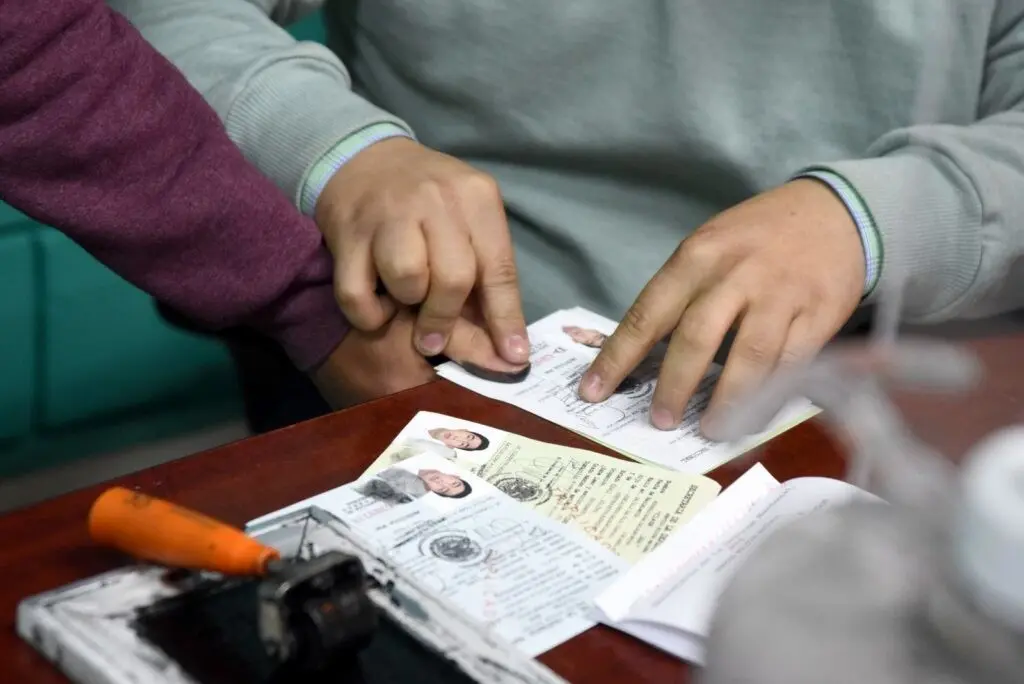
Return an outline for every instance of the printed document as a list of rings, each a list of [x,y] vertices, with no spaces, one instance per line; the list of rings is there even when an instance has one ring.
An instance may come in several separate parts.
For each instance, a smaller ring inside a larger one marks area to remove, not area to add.
[[[532,657],[544,652],[594,625],[590,609],[593,598],[627,568],[627,563],[588,537],[528,508],[455,462],[427,453],[405,459],[354,482],[313,497],[249,523],[253,525],[289,512],[316,506],[334,515],[395,564]]]
[[[578,383],[617,324],[610,320],[581,308],[556,312],[529,326],[532,371],[523,383],[509,384],[484,380],[469,373],[451,361],[438,367],[438,374],[460,385],[491,398],[510,403],[594,440],[631,458],[690,473],[705,473],[816,414],[819,410],[807,400],[797,400],[784,407],[764,432],[733,443],[716,443],[704,438],[699,429],[699,420],[709,401],[722,366],[715,364],[700,383],[686,410],[680,426],[674,431],[657,430],[649,422],[649,410],[664,349],[660,346],[624,381],[610,398],[599,404],[587,403],[578,397]]]
[[[634,562],[659,546],[669,535],[714,500],[721,488],[715,481],[703,476],[670,471],[659,467],[636,463],[583,450],[536,441],[484,425],[436,413],[419,412],[363,476],[370,475],[425,453],[439,456],[468,469],[510,497],[548,517],[579,530],[629,562]]]
[[[602,622],[686,660],[703,664],[704,646],[718,597],[736,570],[771,532],[808,514],[857,499],[878,500],[873,495],[842,481],[827,478],[807,477],[779,483],[759,463],[747,472],[695,517],[693,521],[612,583],[594,601]]]

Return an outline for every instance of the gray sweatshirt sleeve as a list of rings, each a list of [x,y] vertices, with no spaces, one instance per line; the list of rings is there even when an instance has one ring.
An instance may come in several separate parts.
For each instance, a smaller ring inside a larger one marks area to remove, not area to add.
[[[409,131],[408,125],[353,93],[348,72],[335,54],[320,44],[296,41],[283,27],[320,8],[324,0],[107,0],[109,6],[126,16],[156,48],[175,64],[216,110],[232,139],[249,159],[299,205],[303,182],[312,166],[338,142],[367,127],[381,123],[391,123]]]
[[[993,19],[977,121],[968,125],[919,125],[889,132],[873,144],[864,159],[819,165],[844,177],[862,197],[880,233],[882,248],[881,280],[876,291],[882,291],[898,272],[909,278],[905,294],[905,319],[917,322],[982,317],[1024,307],[1024,0],[999,0]]]

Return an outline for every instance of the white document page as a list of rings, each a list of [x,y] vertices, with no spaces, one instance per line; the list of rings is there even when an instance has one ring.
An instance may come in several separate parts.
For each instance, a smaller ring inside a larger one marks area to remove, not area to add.
[[[707,552],[752,510],[764,497],[782,485],[759,462],[748,470],[696,515],[692,521],[667,538],[660,546],[637,562],[599,595],[594,603],[606,621],[615,622],[625,619],[644,597],[655,595],[669,583],[673,582],[674,575],[690,561]]]
[[[276,512],[269,517],[315,505],[336,516],[400,567],[531,656],[539,655],[594,625],[589,608],[594,597],[627,568],[627,563],[592,539],[520,504],[467,470],[435,454],[424,454]]]
[[[649,410],[663,351],[656,351],[641,364],[609,399],[599,404],[584,402],[578,395],[579,382],[597,354],[601,345],[617,326],[614,322],[584,309],[576,308],[556,312],[531,325],[529,329],[532,367],[529,377],[521,383],[510,384],[487,381],[470,374],[456,364],[450,362],[437,367],[439,375],[485,396],[510,403],[603,444],[627,456],[685,472],[702,474],[816,414],[819,410],[806,400],[798,400],[786,406],[764,432],[733,443],[715,443],[700,435],[699,419],[708,404],[721,367],[715,364],[699,385],[685,412],[681,425],[674,431],[660,431],[649,423]]]
[[[798,478],[773,487],[766,472],[745,480],[741,478],[732,486],[741,485],[739,490],[726,489],[716,502],[734,496],[716,510],[711,505],[694,519],[693,528],[687,526],[678,532],[677,556],[674,560],[668,550],[671,537],[661,548],[667,550],[658,558],[651,556],[613,584],[594,601],[603,622],[686,660],[699,664],[703,662],[704,646],[718,598],[735,571],[771,532],[808,514],[858,498],[873,499],[872,495],[842,481],[825,478]],[[759,491],[761,496],[750,506],[750,499]],[[745,507],[745,514],[737,515]]]
[[[826,478],[798,478],[787,482],[772,491],[752,508],[744,518],[703,553],[687,563],[679,574],[649,598],[641,601],[630,612],[630,619],[659,623],[702,636],[706,636],[719,594],[738,567],[770,533],[782,526],[823,508],[839,505],[858,497],[870,497],[867,493],[845,482]]]

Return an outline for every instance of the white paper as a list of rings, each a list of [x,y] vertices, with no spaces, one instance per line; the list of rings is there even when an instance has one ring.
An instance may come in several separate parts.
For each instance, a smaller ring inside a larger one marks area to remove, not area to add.
[[[873,495],[842,481],[825,478],[799,478],[780,484],[759,463],[738,479],[687,525],[676,532],[657,549],[607,587],[594,601],[595,613],[606,624],[695,664],[702,664],[706,638],[718,598],[735,571],[771,532],[810,513],[858,498],[878,500]]]
[[[824,478],[799,478],[787,482],[771,492],[709,549],[692,560],[666,585],[631,610],[629,619],[659,623],[700,636],[706,636],[718,597],[726,584],[740,565],[771,532],[810,513],[841,504],[857,497],[871,497],[867,493],[845,482]]]
[[[626,618],[632,608],[646,596],[654,594],[690,561],[702,554],[710,552],[712,547],[760,501],[773,490],[782,486],[759,462],[741,476],[687,524],[670,536],[656,549],[644,557],[603,591],[595,600],[595,605],[607,621],[616,622]]]
[[[266,518],[315,505],[335,515],[411,575],[527,653],[535,657],[594,625],[589,608],[594,597],[626,569],[626,563],[591,539],[529,509],[460,466],[433,453],[414,456],[356,482],[297,503]],[[441,487],[449,496],[440,495],[429,486]],[[454,480],[469,484],[471,491],[463,497],[466,488]],[[441,481],[429,471],[446,476]]]
[[[510,384],[487,381],[470,374],[454,363],[443,364],[436,370],[441,376],[483,395],[512,404],[597,441],[630,457],[686,472],[703,474],[817,413],[818,409],[805,400],[798,400],[785,407],[764,432],[735,443],[715,443],[700,435],[699,422],[722,367],[714,365],[700,383],[686,410],[680,426],[674,431],[657,430],[649,422],[649,409],[663,352],[660,347],[640,365],[610,398],[599,404],[587,403],[578,397],[579,381],[596,356],[603,341],[617,327],[613,321],[583,309],[576,308],[556,312],[529,326],[532,370],[523,383]]]

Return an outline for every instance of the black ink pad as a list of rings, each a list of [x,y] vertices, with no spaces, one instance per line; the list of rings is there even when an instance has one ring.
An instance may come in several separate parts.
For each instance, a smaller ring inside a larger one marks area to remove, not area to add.
[[[532,366],[528,363],[524,368],[518,371],[510,372],[505,372],[488,369],[469,362],[455,362],[469,373],[479,378],[489,381],[510,384],[520,383],[528,377]]]
[[[130,626],[146,641],[165,653],[197,684],[291,684],[297,681],[306,684],[405,684],[472,684],[473,680],[465,674],[444,654],[433,650],[420,642],[384,612],[374,637],[364,649],[321,670],[296,672],[280,667],[267,655],[258,630],[258,581],[246,578],[239,580],[205,579],[185,593],[161,600],[142,609]]]

